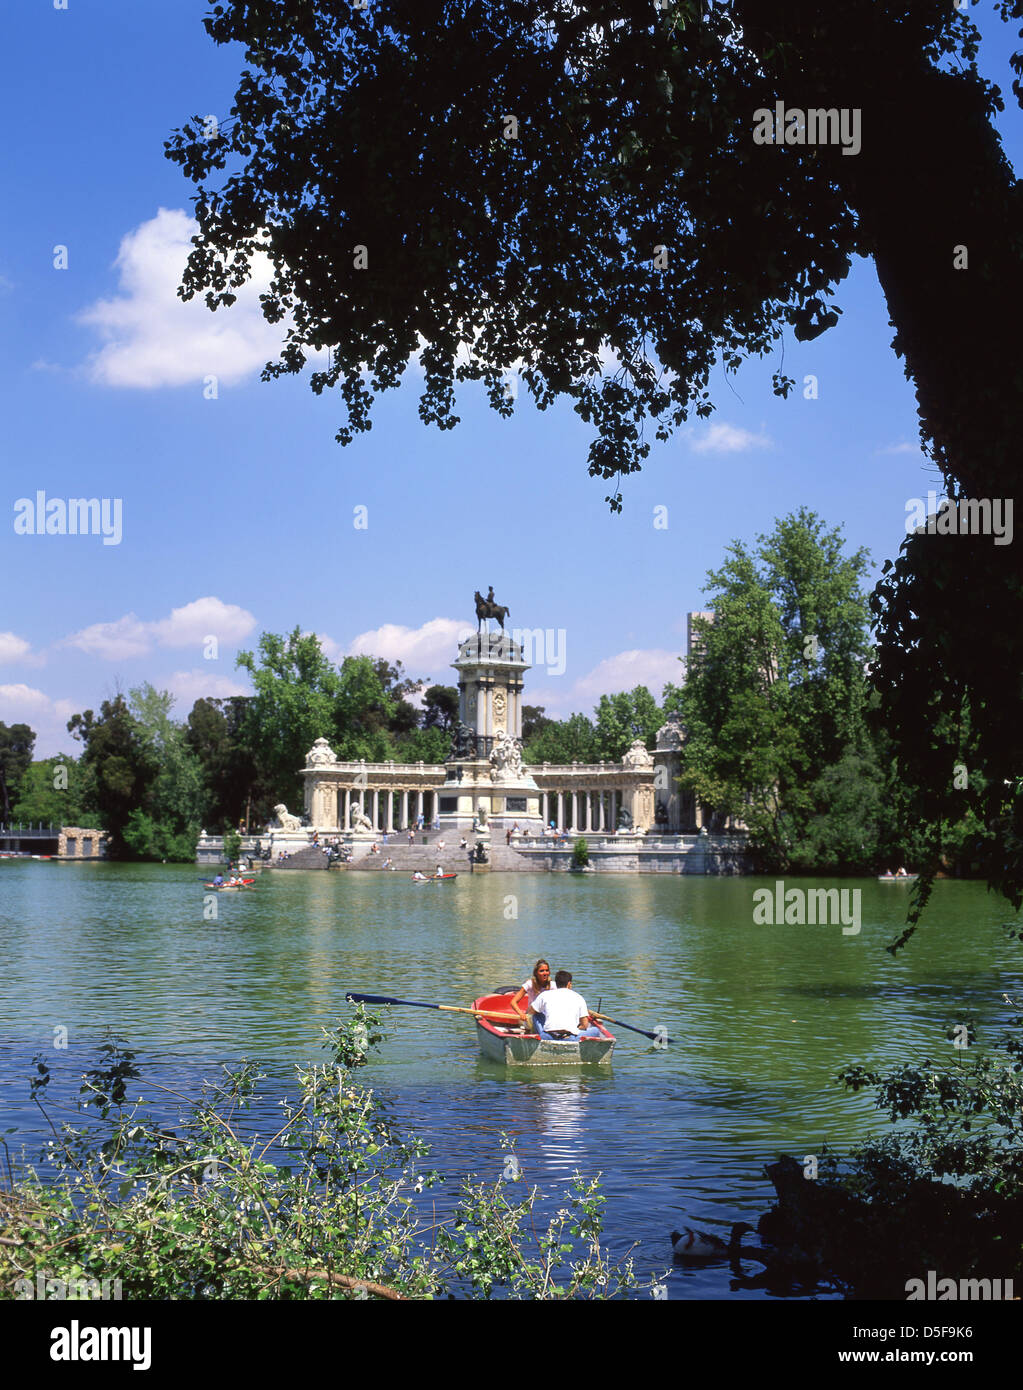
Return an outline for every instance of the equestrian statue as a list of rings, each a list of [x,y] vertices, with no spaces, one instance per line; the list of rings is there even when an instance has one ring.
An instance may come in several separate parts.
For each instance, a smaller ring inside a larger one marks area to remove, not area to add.
[[[494,617],[503,632],[504,626],[504,618],[510,614],[510,609],[506,606],[498,605],[494,600],[494,592],[492,584],[489,589],[487,598],[483,598],[479,591],[475,591],[475,602],[478,621],[478,633],[480,632],[483,621]]]

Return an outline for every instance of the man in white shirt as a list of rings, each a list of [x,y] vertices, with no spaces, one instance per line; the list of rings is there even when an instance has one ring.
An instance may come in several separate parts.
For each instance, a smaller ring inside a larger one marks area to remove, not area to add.
[[[559,970],[555,977],[555,988],[539,993],[529,1008],[530,1020],[541,1038],[561,1039],[579,1037],[598,1037],[602,1035],[587,1007],[585,999],[572,988],[572,974],[566,970]]]

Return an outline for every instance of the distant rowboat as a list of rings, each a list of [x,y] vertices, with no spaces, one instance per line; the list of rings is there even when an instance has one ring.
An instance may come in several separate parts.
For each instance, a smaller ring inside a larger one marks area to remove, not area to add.
[[[255,886],[255,879],[245,879],[235,882],[225,881],[222,885],[210,882],[203,885],[206,889],[213,891],[234,891]]]
[[[602,1024],[597,1024],[602,1035],[597,1038],[542,1039],[537,1033],[524,1033],[511,1026],[486,1018],[476,1017],[478,1043],[484,1056],[507,1065],[609,1065],[616,1039]],[[508,994],[490,994],[473,1001],[472,1009],[506,1014],[511,1007]]]
[[[452,872],[439,875],[432,875],[421,878],[412,878],[411,881],[415,883],[425,883],[454,880],[458,877],[457,873]]]
[[[917,880],[920,875],[915,874],[902,874],[904,875],[888,874],[877,876],[877,881],[882,882],[909,882]]]

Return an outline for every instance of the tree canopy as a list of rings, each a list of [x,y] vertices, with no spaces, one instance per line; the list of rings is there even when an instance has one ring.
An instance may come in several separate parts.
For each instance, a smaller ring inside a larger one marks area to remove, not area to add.
[[[17,801],[20,784],[30,765],[36,736],[34,731],[24,723],[9,725],[0,721],[0,823],[9,823],[12,817],[12,804]]]
[[[782,6],[763,0],[581,0],[376,0],[361,8],[339,0],[222,0],[204,22],[214,41],[244,44],[245,63],[230,116],[215,129],[197,116],[168,140],[167,153],[196,185],[197,234],[181,292],[228,305],[260,253],[274,266],[263,312],[287,333],[282,356],[264,375],[301,371],[314,356],[313,390],[339,389],[342,443],[369,428],[374,395],[396,386],[416,354],[426,372],[419,414],[444,430],[456,424],[455,384],[478,380],[501,414],[514,408],[504,377],[513,370],[540,409],[564,395],[593,430],[588,471],[613,482],[611,506],[622,506],[621,480],[647,457],[650,440],[711,409],[710,374],[719,363],[732,372],[747,355],[774,354],[776,393],[790,392],[781,354],[786,333],[809,340],[838,322],[837,291],[856,256],[872,258],[889,306],[895,349],[916,389],[922,439],[953,497],[1013,497],[1018,483],[1023,347],[1015,328],[1023,302],[1023,199],[993,123],[1002,95],[977,69],[978,29],[951,0],[790,0]],[[968,705],[977,727],[977,813],[1005,830],[989,873],[1017,904],[1023,899],[1023,724],[1017,713],[1023,686],[1023,580],[1009,552],[985,538],[912,534],[877,595],[882,650],[876,670],[899,760],[934,803],[949,795],[950,770],[926,737],[936,710],[954,717]],[[860,113],[862,134],[857,149],[839,142],[757,141],[757,112],[788,106]],[[1023,17],[1023,0],[997,0],[1004,22]],[[950,599],[967,634],[946,621]]]

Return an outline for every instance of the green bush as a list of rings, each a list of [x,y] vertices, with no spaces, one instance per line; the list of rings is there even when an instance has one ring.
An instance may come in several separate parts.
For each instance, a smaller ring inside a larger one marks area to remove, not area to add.
[[[590,859],[588,845],[585,838],[579,837],[574,842],[572,863],[574,868],[582,868],[586,866],[590,863]]]
[[[579,1178],[546,1229],[534,1230],[536,1189],[513,1201],[508,1184],[522,1175],[513,1155],[504,1162],[504,1178],[491,1183],[466,1178],[460,1203],[452,1217],[420,1228],[413,1196],[441,1180],[421,1166],[427,1146],[400,1133],[384,1100],[354,1079],[380,1035],[378,1018],[358,1007],[352,1022],[325,1033],[328,1062],[296,1070],[297,1097],[283,1102],[273,1135],[246,1134],[244,1120],[260,1077],[249,1064],[204,1087],[175,1123],[156,1120],[137,1092],[136,1057],[116,1039],[105,1045],[103,1063],[84,1077],[75,1123],[54,1124],[47,1156],[56,1176],[45,1183],[31,1168],[0,1195],[0,1297],[22,1297],[38,1278],[118,1280],[125,1299],[429,1299],[449,1293],[486,1298],[496,1291],[521,1299],[611,1298],[640,1292],[630,1258],[612,1264],[601,1245],[602,1203],[597,1183]],[[50,1074],[39,1058],[31,1093],[42,1109]]]

